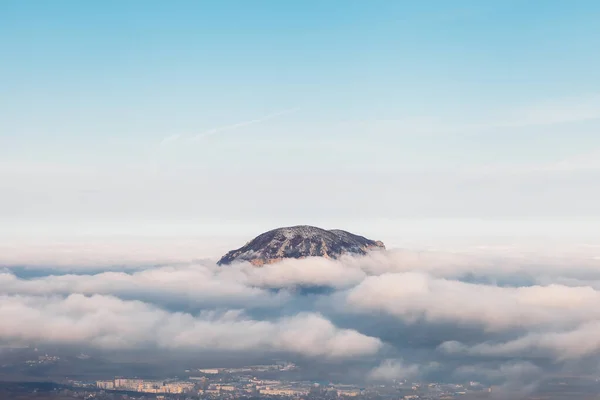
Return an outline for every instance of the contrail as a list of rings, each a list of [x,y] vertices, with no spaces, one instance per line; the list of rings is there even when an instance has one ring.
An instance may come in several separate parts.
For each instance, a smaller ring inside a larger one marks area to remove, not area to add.
[[[297,112],[300,108],[291,108],[274,113],[255,119],[224,126],[213,128],[199,134],[190,137],[190,140],[195,141],[199,140],[205,137],[226,131],[234,130],[273,119],[280,116]],[[161,147],[172,143],[181,139],[187,135],[173,134],[162,139],[160,143]]]
[[[170,143],[177,141],[181,136],[180,134],[173,134],[162,139],[161,143],[160,141],[160,146],[164,146]]]
[[[255,124],[264,122],[269,120],[286,114],[290,114],[298,111],[300,108],[292,108],[267,115],[260,118],[255,119],[237,123],[230,125],[223,126],[211,129],[201,133],[193,137],[192,136],[192,140],[198,140],[221,132],[233,130]]]

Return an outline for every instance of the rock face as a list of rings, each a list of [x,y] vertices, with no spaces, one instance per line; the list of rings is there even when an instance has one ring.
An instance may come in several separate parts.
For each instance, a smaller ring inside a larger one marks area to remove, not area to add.
[[[341,230],[326,230],[311,226],[295,226],[275,229],[262,234],[238,249],[230,251],[219,260],[218,265],[225,265],[238,261],[247,261],[257,266],[273,263],[286,258],[302,258],[315,256],[335,259],[344,254],[364,255],[369,251],[375,249],[385,249],[384,243],[376,241]]]

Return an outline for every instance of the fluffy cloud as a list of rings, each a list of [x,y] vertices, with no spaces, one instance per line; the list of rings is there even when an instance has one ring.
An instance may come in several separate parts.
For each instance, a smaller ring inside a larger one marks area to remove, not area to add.
[[[323,316],[313,313],[303,313],[273,321],[259,321],[248,318],[240,311],[230,311],[221,313],[203,312],[196,316],[179,312],[171,313],[139,301],[126,301],[110,296],[95,295],[90,297],[78,294],[72,294],[65,298],[56,297],[0,296],[0,338],[5,341],[36,342],[88,345],[109,349],[156,348],[202,350],[277,352],[297,354],[312,357],[339,358],[362,356],[376,354],[382,343],[377,339],[363,335],[353,330],[337,328]]]
[[[220,306],[269,306],[286,301],[285,294],[275,295],[259,288],[245,284],[246,276],[241,270],[221,270],[213,266],[196,264],[192,265],[159,267],[130,272],[120,272],[110,271],[89,275],[77,274],[53,275],[29,279],[20,279],[10,272],[0,273],[0,288],[4,293],[40,295],[81,293],[89,295],[98,294],[106,294],[131,299],[141,299],[158,302],[169,300],[183,302],[189,305],[199,305],[216,304]]]
[[[493,381],[508,379],[512,381],[519,380],[527,380],[532,381],[541,376],[543,372],[540,368],[530,362],[524,361],[526,362],[513,362],[503,363],[495,368],[491,368],[485,365],[472,365],[462,366],[456,369],[454,373],[457,377],[470,378],[474,377],[488,381],[492,380]]]
[[[319,258],[315,257],[308,260],[304,260],[288,259],[276,264],[266,265],[260,268],[249,267],[247,263],[242,267],[247,277],[248,284],[261,287],[267,287],[276,288],[302,286],[325,286],[337,288],[349,287],[359,283],[367,276],[367,272],[360,268],[360,265],[352,264],[352,257],[347,258],[349,262],[340,262],[323,258]]]
[[[381,311],[410,322],[419,321],[453,323],[465,325],[480,325],[489,331],[542,326],[568,325],[600,317],[600,311],[596,306],[600,300],[600,292],[588,287],[570,287],[559,285],[516,287],[502,287],[435,278],[425,274],[424,273],[392,273],[369,277],[347,292],[346,301],[349,308],[364,312]]]
[[[600,354],[600,321],[594,321],[580,325],[574,329],[558,332],[533,332],[519,338],[505,342],[491,342],[481,343],[470,346],[454,341],[445,342],[438,348],[447,353],[475,355],[474,356],[517,357],[527,354],[533,357],[545,357],[552,358],[558,361],[581,358],[592,355]]]
[[[371,370],[368,375],[369,379],[374,381],[391,382],[397,380],[413,379],[417,377],[420,371],[419,365],[413,364],[406,365],[401,359],[386,359],[379,365]]]

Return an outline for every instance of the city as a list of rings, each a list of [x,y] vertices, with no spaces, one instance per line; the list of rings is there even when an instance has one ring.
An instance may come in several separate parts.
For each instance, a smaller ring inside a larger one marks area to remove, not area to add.
[[[62,382],[65,386],[64,393],[69,393],[74,397],[103,399],[134,398],[181,399],[228,399],[261,398],[318,399],[388,399],[425,400],[463,398],[487,398],[493,389],[478,382],[469,382],[461,384],[450,384],[411,382],[403,380],[387,385],[356,385],[256,378],[256,374],[262,372],[282,372],[296,369],[293,363],[278,363],[271,365],[250,366],[239,368],[205,368],[187,371],[191,375],[184,379],[166,378],[161,380],[126,377],[117,377],[93,382],[73,381]]]
[[[435,382],[398,378],[383,382],[376,382],[364,375],[353,383],[351,379],[333,380],[318,380],[301,378],[310,366],[300,366],[291,361],[277,360],[262,364],[192,368],[184,368],[168,363],[167,369],[179,372],[172,374],[161,372],[157,363],[142,376],[140,371],[128,374],[124,371],[119,375],[110,375],[102,370],[116,370],[117,364],[106,364],[106,360],[87,353],[75,352],[67,354],[45,349],[23,347],[19,348],[4,348],[2,354],[4,364],[0,365],[0,398],[61,400],[72,399],[92,399],[105,400],[146,399],[181,400],[221,399],[226,400],[240,399],[351,400],[440,400],[459,399],[468,400],[510,398],[518,392],[521,399],[567,400],[572,398],[595,399],[600,390],[600,378],[595,376],[583,377],[562,376],[550,377],[523,392],[523,386],[515,388],[471,380],[451,382]]]

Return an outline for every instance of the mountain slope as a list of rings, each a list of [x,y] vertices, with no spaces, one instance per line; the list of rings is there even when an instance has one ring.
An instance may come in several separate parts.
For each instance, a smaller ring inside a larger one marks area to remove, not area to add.
[[[285,258],[302,258],[314,256],[336,259],[343,254],[352,254],[363,255],[373,249],[386,249],[382,242],[373,240],[341,230],[326,230],[311,226],[299,226],[279,228],[263,233],[239,249],[233,250],[224,255],[219,261],[218,265],[226,265],[238,261],[247,261],[258,266],[279,261]]]

